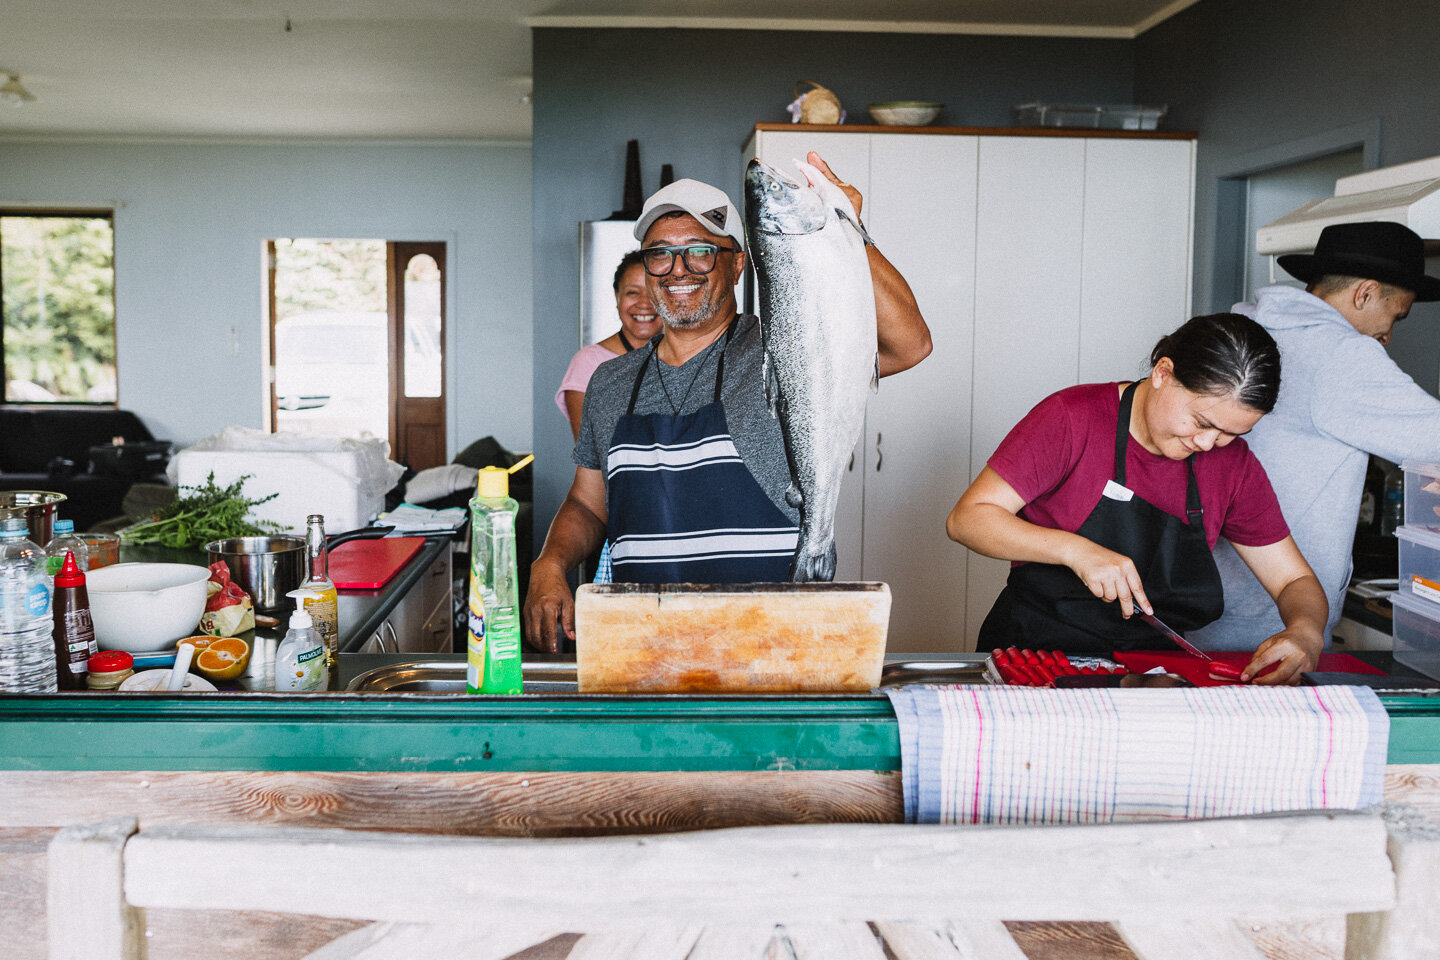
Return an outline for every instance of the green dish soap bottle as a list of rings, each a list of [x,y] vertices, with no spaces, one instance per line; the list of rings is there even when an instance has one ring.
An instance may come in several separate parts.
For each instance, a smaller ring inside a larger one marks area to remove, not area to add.
[[[510,468],[486,467],[478,471],[477,494],[469,503],[471,527],[467,661],[467,692],[471,694],[521,694],[523,690],[515,527],[518,503],[508,496],[508,477],[534,458],[529,455]]]

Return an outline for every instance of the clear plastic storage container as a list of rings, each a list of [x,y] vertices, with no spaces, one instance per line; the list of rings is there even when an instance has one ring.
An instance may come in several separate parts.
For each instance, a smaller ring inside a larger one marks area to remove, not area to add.
[[[1408,526],[1440,532],[1440,464],[1418,461],[1406,460],[1401,465],[1404,475],[1404,523]]]
[[[1015,106],[1014,111],[1017,124],[1021,126],[1135,130],[1156,130],[1167,110],[1166,106],[1120,105],[1068,105],[1033,102]]]
[[[1420,672],[1433,679],[1440,680],[1440,604],[1418,599],[1403,591],[1391,596],[1393,619],[1394,657],[1396,661]]]
[[[1421,527],[1407,525],[1396,529],[1399,554],[1399,591],[1420,601],[1434,604],[1437,615],[1440,615],[1440,533]]]

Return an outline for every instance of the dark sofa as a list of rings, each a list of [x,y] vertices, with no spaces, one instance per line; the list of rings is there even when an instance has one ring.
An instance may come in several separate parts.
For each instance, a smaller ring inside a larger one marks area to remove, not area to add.
[[[91,447],[110,445],[117,436],[129,443],[154,444],[155,438],[135,414],[124,410],[99,407],[33,407],[0,404],[0,490],[43,490],[64,494],[68,499],[58,506],[57,517],[72,519],[80,532],[123,513],[122,500],[133,482],[143,480],[164,482],[165,459],[144,460],[137,473],[135,458],[117,465],[112,458],[98,466],[92,462]]]

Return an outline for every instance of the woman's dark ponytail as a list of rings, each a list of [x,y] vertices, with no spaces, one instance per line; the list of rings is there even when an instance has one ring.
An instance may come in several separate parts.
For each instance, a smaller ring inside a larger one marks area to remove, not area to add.
[[[1192,393],[1214,396],[1226,396],[1262,413],[1269,413],[1274,407],[1280,386],[1281,364],[1278,346],[1268,332],[1254,320],[1233,312],[1194,317],[1158,342],[1151,354],[1152,366],[1165,356],[1172,361],[1177,381]]]

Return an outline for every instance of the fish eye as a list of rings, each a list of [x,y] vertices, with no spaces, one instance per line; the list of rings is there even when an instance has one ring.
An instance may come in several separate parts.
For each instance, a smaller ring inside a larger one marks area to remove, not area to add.
[[[781,187],[778,181],[771,180],[769,187],[770,192],[775,193],[781,192]]]

